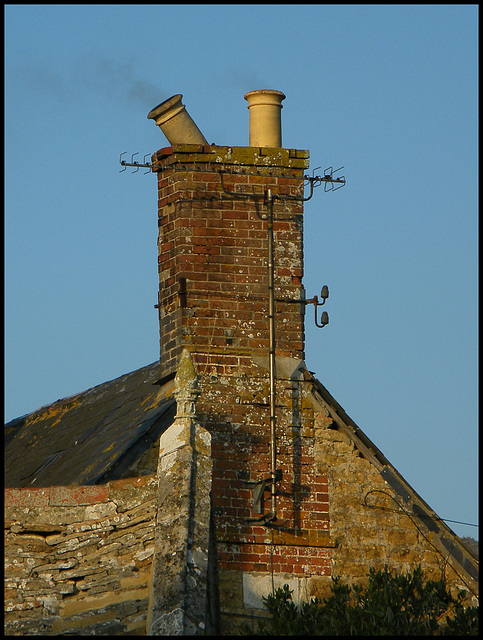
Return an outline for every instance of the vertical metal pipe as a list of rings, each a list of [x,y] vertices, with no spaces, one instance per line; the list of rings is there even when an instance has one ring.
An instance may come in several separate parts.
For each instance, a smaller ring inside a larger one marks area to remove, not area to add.
[[[275,325],[274,302],[274,249],[273,226],[273,197],[272,190],[268,189],[266,194],[267,206],[268,242],[268,273],[269,303],[268,307],[269,315],[269,367],[270,389],[270,439],[271,467],[272,489],[271,502],[272,518],[276,520],[276,419],[275,408],[276,390],[275,367]]]

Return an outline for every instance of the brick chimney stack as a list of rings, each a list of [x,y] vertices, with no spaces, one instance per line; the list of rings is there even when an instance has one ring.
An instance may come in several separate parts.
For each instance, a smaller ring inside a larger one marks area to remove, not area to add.
[[[302,206],[301,201],[277,199],[302,195],[303,172],[307,165],[308,152],[276,148],[177,145],[157,151],[152,161],[158,166],[159,222],[159,281],[160,362],[163,376],[174,372],[183,346],[189,348],[197,364],[206,370],[229,373],[233,367],[250,367],[253,361],[267,356],[268,339],[267,209],[264,199],[268,188],[274,193],[275,299],[299,299],[303,297]],[[277,355],[304,359],[304,311],[301,304],[276,302]]]
[[[159,222],[159,288],[160,364],[162,377],[175,374],[183,348],[189,349],[198,379],[197,420],[210,432],[213,467],[212,497],[216,524],[220,570],[250,567],[250,554],[259,553],[264,559],[257,568],[269,571],[267,528],[250,522],[256,513],[253,490],[244,483],[270,478],[273,471],[271,428],[273,412],[270,370],[269,341],[268,192],[273,195],[273,279],[274,299],[277,468],[283,471],[276,516],[315,536],[326,535],[329,514],[325,513],[317,520],[306,512],[299,487],[311,486],[319,495],[326,491],[326,478],[314,473],[312,437],[303,425],[309,407],[302,406],[305,304],[298,302],[305,297],[303,285],[303,175],[308,166],[309,151],[266,146],[262,138],[259,146],[237,147],[209,145],[173,144],[154,153],[153,162],[158,172]],[[329,561],[326,548],[311,551],[316,572],[328,572]],[[278,571],[291,570],[297,550],[289,545],[279,559]],[[281,92],[259,92],[269,94],[272,123],[279,127],[272,114],[281,112]],[[233,545],[250,541],[239,548],[234,562]],[[262,511],[270,511],[268,495]],[[249,94],[253,104],[261,97]]]

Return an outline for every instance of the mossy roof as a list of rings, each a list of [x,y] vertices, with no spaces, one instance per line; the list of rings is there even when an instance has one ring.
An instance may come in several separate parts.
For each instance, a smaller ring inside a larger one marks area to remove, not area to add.
[[[159,376],[159,363],[156,362],[135,371],[77,394],[45,406],[30,414],[11,421],[5,427],[5,487],[41,487],[59,485],[86,485],[102,483],[114,479],[148,449],[172,422],[175,412],[175,401],[172,394],[173,382],[160,383]]]

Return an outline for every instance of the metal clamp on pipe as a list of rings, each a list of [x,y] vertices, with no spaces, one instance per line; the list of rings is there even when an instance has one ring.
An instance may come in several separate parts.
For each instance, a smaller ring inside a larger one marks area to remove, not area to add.
[[[280,482],[282,479],[282,469],[277,469],[273,475],[268,478],[265,478],[259,481],[244,481],[244,486],[253,486],[253,512],[256,514],[261,514],[261,518],[251,519],[249,521],[268,521],[276,518],[276,513],[272,512],[264,513],[264,497],[266,491],[272,489],[271,495],[276,489],[274,482]]]

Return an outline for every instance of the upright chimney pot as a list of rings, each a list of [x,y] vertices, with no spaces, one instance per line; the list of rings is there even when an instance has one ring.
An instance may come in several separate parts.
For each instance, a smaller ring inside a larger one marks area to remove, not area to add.
[[[284,93],[276,90],[255,90],[245,94],[244,98],[248,101],[249,117],[249,145],[253,147],[273,147],[278,148],[282,147],[281,120],[281,116],[282,102],[286,97]]]
[[[182,144],[187,144],[208,145],[207,141],[190,116],[181,101],[183,94],[176,94],[160,104],[150,111],[147,117],[154,120],[166,137],[171,145]]]

